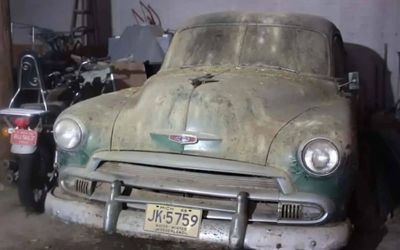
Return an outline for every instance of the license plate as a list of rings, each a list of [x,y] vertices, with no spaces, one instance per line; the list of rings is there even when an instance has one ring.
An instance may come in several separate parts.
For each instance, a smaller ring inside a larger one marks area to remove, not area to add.
[[[198,236],[202,218],[202,209],[196,209],[180,207],[161,205],[151,204],[147,204],[146,210],[146,214],[144,226],[144,230],[147,231],[175,235],[197,238]]]
[[[10,142],[11,144],[24,145],[36,145],[37,141],[37,132],[33,130],[17,129],[15,129],[11,135]]]

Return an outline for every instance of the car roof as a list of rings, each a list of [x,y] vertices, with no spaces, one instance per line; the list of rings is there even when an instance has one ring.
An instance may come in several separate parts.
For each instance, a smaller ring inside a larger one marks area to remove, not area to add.
[[[247,23],[260,24],[276,26],[287,26],[316,31],[327,35],[328,36],[337,30],[336,26],[328,20],[322,17],[306,14],[284,13],[256,13],[233,11],[226,12],[221,12],[206,14],[189,19],[181,29],[186,29],[191,27],[202,26],[216,25],[218,24],[223,25]]]

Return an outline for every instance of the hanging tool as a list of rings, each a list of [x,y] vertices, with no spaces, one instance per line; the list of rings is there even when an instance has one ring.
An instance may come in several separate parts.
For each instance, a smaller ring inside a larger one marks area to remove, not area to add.
[[[155,10],[148,4],[147,5],[141,1],[139,1],[140,6],[140,10],[142,14],[139,14],[135,9],[131,9],[133,15],[135,19],[137,24],[141,24],[156,25],[161,26],[161,20],[159,16]]]

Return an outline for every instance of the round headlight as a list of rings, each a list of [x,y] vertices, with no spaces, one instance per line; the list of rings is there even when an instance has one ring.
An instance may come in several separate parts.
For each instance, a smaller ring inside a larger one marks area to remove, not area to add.
[[[340,160],[340,156],[339,151],[335,144],[330,141],[326,139],[314,139],[306,144],[302,148],[300,153],[302,162],[304,167],[306,171],[312,175],[319,176],[325,176],[330,174],[334,172],[339,166]]]
[[[73,149],[79,145],[82,139],[83,134],[82,131],[81,127],[79,125],[75,120],[67,118],[68,119],[62,119],[56,122],[53,132],[54,134],[54,138],[57,145],[58,146],[63,149],[68,150]]]

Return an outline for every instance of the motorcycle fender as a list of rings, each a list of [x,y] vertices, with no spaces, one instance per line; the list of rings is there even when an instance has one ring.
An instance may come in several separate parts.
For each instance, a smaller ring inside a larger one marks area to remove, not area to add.
[[[37,148],[37,146],[35,145],[20,145],[15,144],[11,145],[11,153],[18,154],[31,154],[35,152]]]

